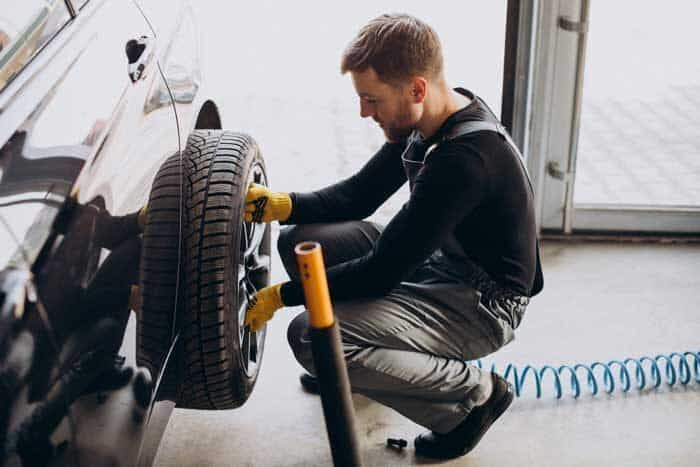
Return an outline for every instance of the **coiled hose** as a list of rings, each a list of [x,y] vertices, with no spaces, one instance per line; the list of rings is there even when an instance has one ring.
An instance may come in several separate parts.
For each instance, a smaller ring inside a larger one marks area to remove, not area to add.
[[[516,396],[520,397],[527,380],[534,380],[537,399],[541,398],[543,383],[551,375],[557,400],[562,398],[564,382],[568,378],[573,397],[578,398],[581,394],[581,376],[585,378],[592,395],[598,394],[602,379],[607,393],[612,393],[618,383],[624,393],[631,390],[633,377],[637,389],[642,390],[648,385],[658,388],[663,381],[662,372],[665,376],[665,380],[668,385],[682,384],[686,385],[692,380],[700,383],[700,352],[687,351],[682,353],[674,352],[668,355],[659,354],[654,357],[626,358],[622,360],[611,360],[606,363],[597,361],[589,365],[581,363],[556,367],[547,364],[540,368],[527,364],[521,371],[516,365],[509,363],[502,372],[496,369],[496,365],[492,364],[490,370],[499,374],[514,385]],[[479,368],[483,368],[482,360],[473,363]]]

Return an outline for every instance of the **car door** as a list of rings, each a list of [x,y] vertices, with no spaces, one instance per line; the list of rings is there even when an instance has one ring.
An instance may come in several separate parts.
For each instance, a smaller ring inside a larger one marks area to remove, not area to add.
[[[178,130],[170,98],[153,99],[153,94],[164,84],[158,70],[159,43],[134,2],[117,0],[61,1],[27,0],[0,12],[0,24],[12,24],[18,32],[3,41],[0,83],[0,229],[9,241],[0,244],[1,279],[12,286],[13,298],[27,303],[21,315],[12,310],[12,328],[29,330],[33,344],[31,362],[11,404],[5,405],[5,436],[15,451],[7,454],[8,461],[32,466],[46,459],[86,465],[134,465],[148,425],[149,416],[134,424],[135,399],[130,385],[115,389],[101,403],[92,396],[79,397],[90,389],[83,383],[106,369],[120,356],[126,358],[125,366],[135,366],[134,314],[129,308],[129,294],[139,262],[138,235],[133,215],[146,201],[154,175],[163,160],[179,151]],[[39,415],[48,412],[53,415],[45,420]],[[9,305],[2,310],[18,309]]]

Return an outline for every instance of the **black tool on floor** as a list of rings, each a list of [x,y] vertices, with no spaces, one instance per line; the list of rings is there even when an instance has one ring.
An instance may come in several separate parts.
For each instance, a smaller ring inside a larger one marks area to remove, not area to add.
[[[401,439],[387,438],[387,447],[391,447],[401,449],[405,448],[408,444],[408,443],[405,439]]]

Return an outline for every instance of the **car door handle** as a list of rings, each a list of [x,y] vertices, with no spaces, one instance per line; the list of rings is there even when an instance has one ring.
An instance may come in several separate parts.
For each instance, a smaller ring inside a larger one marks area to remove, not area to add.
[[[145,36],[141,36],[140,38],[127,41],[125,48],[128,61],[128,73],[132,82],[136,82],[144,77],[144,72],[154,57],[154,51],[155,39]]]

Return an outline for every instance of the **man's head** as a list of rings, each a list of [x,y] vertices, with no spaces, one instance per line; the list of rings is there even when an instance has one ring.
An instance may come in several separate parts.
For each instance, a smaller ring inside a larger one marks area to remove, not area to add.
[[[442,52],[438,36],[432,28],[417,18],[404,14],[385,14],[372,20],[362,28],[343,53],[341,64],[341,73],[350,72],[356,90],[360,98],[362,117],[372,117],[382,128],[388,139],[395,141],[406,137],[416,126],[424,111],[424,103],[429,87],[434,84],[444,85]]]

